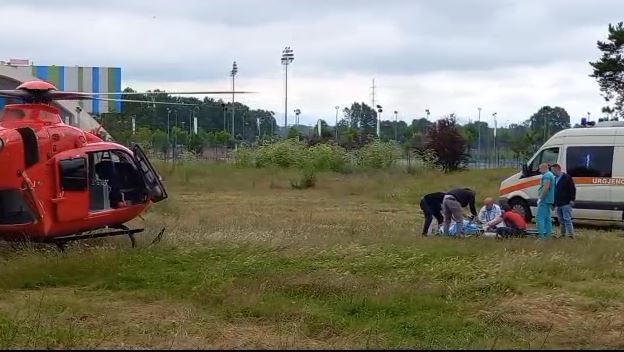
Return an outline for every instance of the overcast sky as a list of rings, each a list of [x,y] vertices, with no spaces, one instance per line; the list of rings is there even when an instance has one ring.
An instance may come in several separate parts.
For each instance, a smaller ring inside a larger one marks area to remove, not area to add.
[[[575,123],[589,111],[595,118],[604,104],[588,63],[600,56],[595,41],[605,39],[608,24],[624,20],[624,1],[618,0],[503,0],[407,1],[241,0],[152,0],[148,1],[112,0],[85,1],[81,0],[1,0],[0,5],[0,59],[25,58],[42,65],[116,66],[122,68],[123,85],[142,90],[159,88],[169,90],[232,89],[228,74],[234,59],[238,64],[237,89],[259,92],[236,99],[251,106],[275,111],[279,124],[283,125],[284,97],[284,72],[280,62],[281,51],[287,44],[294,49],[295,59],[289,69],[289,123],[295,108],[302,109],[301,122],[311,123],[322,117],[334,124],[336,106],[344,107],[357,100],[370,103],[372,79],[376,82],[378,103],[384,107],[384,118],[389,118],[392,111],[399,110],[399,118],[407,121],[424,116],[424,110],[430,108],[432,120],[454,112],[464,121],[477,119],[477,108],[482,107],[482,120],[492,122],[492,112],[498,112],[498,126],[524,120],[545,104],[565,107]]]

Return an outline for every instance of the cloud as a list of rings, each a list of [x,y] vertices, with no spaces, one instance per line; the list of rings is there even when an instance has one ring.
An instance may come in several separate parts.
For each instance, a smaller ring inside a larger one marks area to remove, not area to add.
[[[296,106],[303,111],[302,121],[311,122],[320,117],[333,121],[334,106],[357,101],[369,101],[369,87],[374,76],[377,80],[380,102],[400,111],[404,119],[421,116],[426,107],[443,115],[452,112],[471,119],[479,105],[517,121],[525,118],[542,105],[562,105],[575,117],[591,109],[597,117],[602,102],[596,84],[589,77],[589,61],[599,57],[594,43],[605,36],[608,23],[616,22],[624,9],[624,2],[615,0],[579,1],[500,0],[434,1],[291,1],[263,0],[212,1],[189,0],[173,3],[167,0],[145,2],[116,0],[89,2],[79,0],[37,1],[4,0],[0,6],[0,39],[4,56],[29,58],[39,64],[117,66],[122,67],[124,84],[140,88],[188,89],[193,88],[222,89],[230,86],[228,75],[233,59],[239,64],[238,82],[241,88],[262,91],[260,95],[246,98],[250,104],[275,110],[279,117],[283,112],[283,76],[279,58],[284,45],[291,45],[295,52],[295,60],[289,70],[290,111]]]

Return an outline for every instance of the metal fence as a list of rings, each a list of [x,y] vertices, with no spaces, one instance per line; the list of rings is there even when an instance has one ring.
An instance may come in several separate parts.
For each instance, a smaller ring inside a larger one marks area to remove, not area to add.
[[[235,150],[224,147],[213,147],[205,148],[201,154],[190,153],[181,147],[176,150],[175,157],[172,149],[168,153],[156,152],[148,148],[146,151],[151,159],[167,161],[179,160],[198,161],[210,163],[231,163],[235,161]],[[485,155],[481,158],[472,156],[466,166],[470,169],[486,169],[505,168],[520,169],[524,161],[516,158],[511,158],[506,155],[503,158],[500,154],[498,159],[493,156]],[[413,152],[409,153],[404,152],[401,157],[395,164],[401,167],[414,168],[428,167],[417,158]]]

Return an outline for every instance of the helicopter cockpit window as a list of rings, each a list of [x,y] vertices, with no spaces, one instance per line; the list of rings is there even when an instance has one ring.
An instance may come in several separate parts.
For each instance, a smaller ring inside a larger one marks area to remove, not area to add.
[[[137,167],[132,156],[123,151],[117,150],[113,150],[91,153],[89,153],[90,174],[91,194],[91,210],[96,211],[119,207],[119,206],[143,203],[145,200],[146,188],[142,176]]]
[[[7,121],[21,121],[27,118],[37,118],[45,123],[51,124],[62,123],[60,116],[56,113],[44,110],[37,108],[22,108],[6,107],[0,115],[0,121],[6,122]]]
[[[2,121],[9,121],[22,120],[26,117],[26,113],[27,112],[22,109],[10,108],[4,108],[2,112],[0,119]]]
[[[61,177],[61,189],[65,191],[84,191],[88,189],[87,174],[87,164],[85,158],[75,158],[73,159],[67,159],[59,161]]]
[[[56,113],[51,112],[43,110],[40,110],[38,116],[41,121],[54,124],[57,123],[61,123],[62,121],[60,116]]]

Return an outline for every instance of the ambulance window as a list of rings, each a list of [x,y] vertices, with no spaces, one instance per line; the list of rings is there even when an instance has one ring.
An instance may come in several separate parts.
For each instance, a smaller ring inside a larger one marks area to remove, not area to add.
[[[542,156],[541,163],[554,164],[558,162],[559,154],[559,148],[548,148],[550,149],[545,149],[542,154]]]
[[[530,165],[529,170],[531,174],[529,176],[539,175],[539,165],[543,163],[553,164],[558,162],[559,152],[559,148],[555,146],[554,148],[550,148],[542,150],[533,160]]]
[[[87,177],[86,158],[75,158],[73,159],[69,159],[61,160],[59,163],[61,178],[61,189],[65,191],[86,191],[88,186]]]
[[[568,147],[567,150],[566,164],[567,172],[571,177],[612,177],[613,156],[614,150],[614,146],[580,146],[576,147]]]

